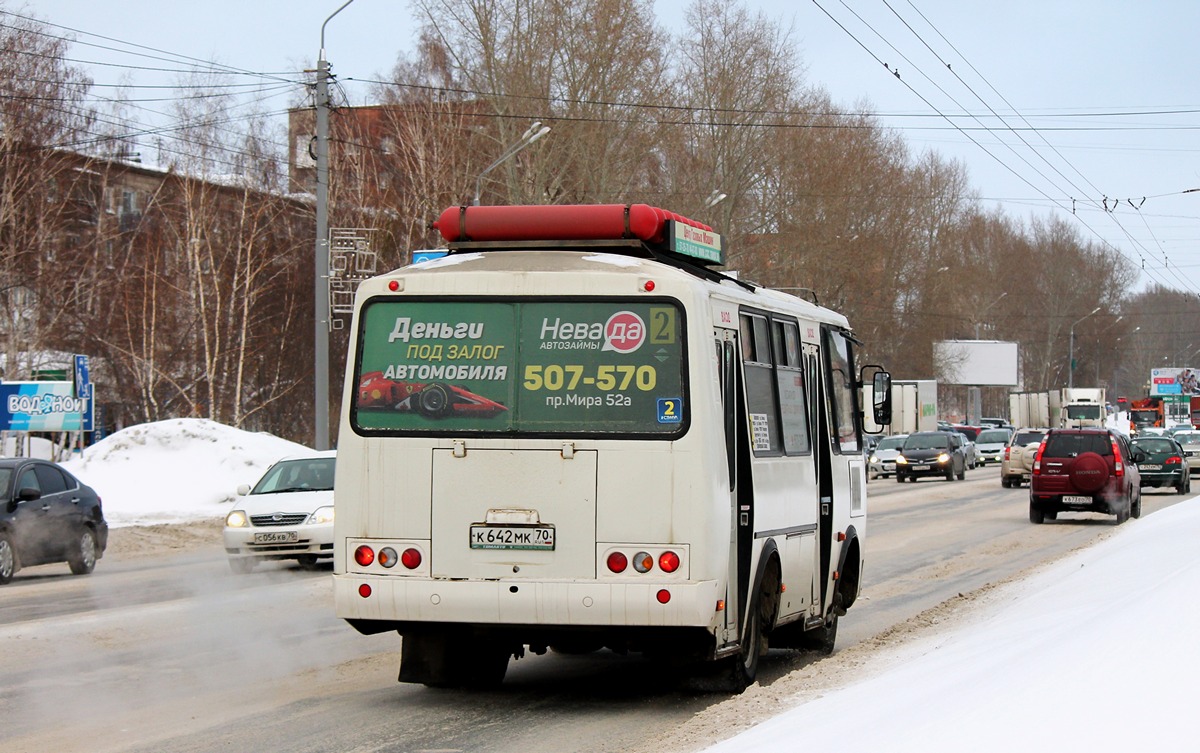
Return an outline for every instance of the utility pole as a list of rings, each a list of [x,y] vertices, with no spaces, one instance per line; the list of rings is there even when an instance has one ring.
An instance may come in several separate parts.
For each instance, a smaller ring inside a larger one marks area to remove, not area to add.
[[[1074,322],[1070,327],[1069,340],[1069,360],[1068,387],[1073,389],[1073,373],[1075,369],[1074,352],[1074,327],[1102,309],[1098,306],[1088,314]]]
[[[330,322],[329,299],[328,196],[329,173],[328,154],[329,120],[329,66],[325,51],[325,28],[329,21],[354,0],[348,0],[328,17],[321,26],[319,58],[317,62],[315,104],[316,118],[316,234],[314,252],[314,446],[315,450],[329,450],[329,338]]]

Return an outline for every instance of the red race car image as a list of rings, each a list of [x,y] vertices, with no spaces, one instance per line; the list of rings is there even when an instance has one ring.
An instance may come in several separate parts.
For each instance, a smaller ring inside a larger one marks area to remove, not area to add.
[[[382,409],[400,412],[416,412],[428,418],[441,418],[453,415],[472,415],[482,417],[490,417],[507,410],[506,406],[460,387],[441,382],[425,383],[397,381],[385,378],[382,372],[376,371],[363,374],[358,391],[358,408],[363,409]]]

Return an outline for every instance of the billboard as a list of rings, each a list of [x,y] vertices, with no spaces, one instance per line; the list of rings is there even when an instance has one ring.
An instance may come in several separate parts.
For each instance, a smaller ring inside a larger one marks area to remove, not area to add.
[[[1019,370],[1018,343],[1002,341],[966,340],[934,341],[933,346],[934,369],[942,383],[971,386],[1002,386],[1015,387],[1019,385]]]
[[[76,383],[70,381],[52,382],[0,382],[0,430],[42,432],[69,431],[92,431],[93,386],[90,382],[85,385],[86,395],[75,396]]]
[[[1152,369],[1150,383],[1150,394],[1154,396],[1177,395],[1200,395],[1200,370],[1189,368],[1170,367]]]

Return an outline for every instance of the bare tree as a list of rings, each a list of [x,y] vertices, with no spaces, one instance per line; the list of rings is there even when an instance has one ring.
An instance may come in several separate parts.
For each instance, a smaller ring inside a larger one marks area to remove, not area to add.
[[[56,149],[83,141],[94,115],[84,102],[92,82],[64,59],[68,41],[47,33],[40,23],[22,16],[5,14],[5,24],[0,27],[0,306],[0,349],[3,361],[1,374],[7,379],[28,378],[32,354],[46,351],[54,324],[71,314],[58,292],[57,277],[54,273],[62,227],[69,221],[72,205],[68,199],[79,177],[72,164],[57,157]]]

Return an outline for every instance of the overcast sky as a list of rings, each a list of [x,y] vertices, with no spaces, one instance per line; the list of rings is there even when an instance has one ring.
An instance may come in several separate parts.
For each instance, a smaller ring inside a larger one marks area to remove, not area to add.
[[[1200,27],[1200,1],[1156,0],[1149,2],[1022,0],[986,3],[957,0],[801,0],[747,0],[747,4],[790,27],[810,84],[826,89],[837,104],[867,106],[900,131],[916,153],[929,148],[965,163],[978,194],[1017,217],[1053,212],[1076,221],[1083,236],[1119,249],[1145,271],[1141,282],[1159,282],[1200,295],[1200,193],[1183,193],[1200,185],[1200,104],[1191,56],[1195,33]],[[133,48],[91,34],[254,71],[293,72],[316,60],[323,20],[341,6],[341,0],[294,0],[288,3],[211,0],[198,4],[124,0],[117,5],[80,0],[33,0],[24,6],[45,20],[75,30],[76,45],[72,56],[90,64],[96,83],[169,83],[173,74],[127,67],[179,67],[172,63],[132,55]],[[417,27],[406,3],[389,0],[354,0],[326,26],[325,53],[355,105],[365,103],[366,88],[351,81],[387,75],[400,51],[409,49]],[[661,25],[679,31],[686,0],[654,0]],[[293,87],[263,94],[268,108],[284,109],[298,98]],[[165,109],[168,104],[144,103],[144,107]]]

